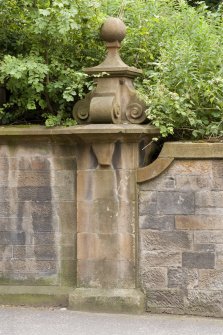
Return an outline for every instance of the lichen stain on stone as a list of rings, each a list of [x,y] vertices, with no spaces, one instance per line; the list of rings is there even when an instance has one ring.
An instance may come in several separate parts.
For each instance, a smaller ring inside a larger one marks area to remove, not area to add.
[[[179,196],[179,198],[177,202],[179,204],[185,203],[183,202],[185,201],[183,197]]]

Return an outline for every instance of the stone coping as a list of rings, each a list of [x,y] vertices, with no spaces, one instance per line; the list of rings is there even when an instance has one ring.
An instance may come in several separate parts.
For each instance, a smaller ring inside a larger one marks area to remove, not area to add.
[[[144,134],[156,135],[157,136],[159,132],[157,128],[153,126],[149,125],[125,124],[90,124],[86,125],[81,125],[66,127],[59,127],[47,128],[44,126],[31,125],[19,126],[0,126],[0,136],[24,136],[31,135],[29,136],[38,135],[85,135],[94,134],[94,135],[101,134],[133,134],[137,135]]]
[[[143,182],[148,181],[157,177],[170,166],[175,159],[223,159],[223,143],[218,143],[196,142],[165,142],[163,147],[157,159],[152,163],[145,167],[137,169],[137,182],[139,183]]]
[[[166,158],[181,159],[179,158],[186,159],[198,159],[219,158],[223,158],[223,143],[219,143],[195,142],[166,142],[163,147],[158,158]]]

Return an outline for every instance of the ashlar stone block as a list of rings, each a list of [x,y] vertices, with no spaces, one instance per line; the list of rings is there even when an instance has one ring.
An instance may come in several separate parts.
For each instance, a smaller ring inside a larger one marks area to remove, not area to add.
[[[173,251],[178,251],[187,250],[191,248],[192,246],[192,234],[191,232],[183,231],[158,231],[143,229],[145,230],[141,230],[140,235],[140,245],[142,252],[153,251],[151,250]]]
[[[203,270],[199,270],[199,289],[208,290],[223,290],[223,269],[219,270],[221,269],[216,270],[216,269],[207,269]]]
[[[77,260],[113,260],[134,261],[134,236],[131,234],[121,234],[123,233],[115,234],[77,233]]]
[[[143,215],[139,217],[139,225],[140,229],[163,230],[161,231],[172,231],[174,230],[174,226],[175,218],[173,215]]]
[[[194,204],[194,193],[192,192],[158,192],[157,195],[157,213],[162,214],[193,214],[195,209]]]
[[[216,207],[220,208],[223,207],[223,191],[214,191],[206,190],[204,191],[196,192],[195,201],[195,205],[198,207]]]
[[[147,293],[147,306],[148,308],[152,307],[165,308],[172,308],[176,307],[180,309],[184,307],[184,294],[183,290],[173,289],[168,289],[164,290],[148,290]]]
[[[210,269],[214,268],[215,264],[215,255],[214,253],[190,252],[183,252],[182,257],[182,266],[188,268],[208,269]]]
[[[175,218],[175,223],[176,229],[189,230],[218,230],[223,229],[223,217],[219,215],[211,216],[213,215],[177,215]]]
[[[141,254],[140,267],[142,269],[148,269],[151,267],[159,267],[178,266],[182,266],[182,255],[180,252],[172,251],[160,251],[157,250],[153,251],[144,252]]]
[[[162,289],[167,288],[167,268],[161,267],[150,267],[146,269],[141,269],[140,276],[140,281],[142,286],[144,290],[151,289]]]
[[[168,270],[168,287],[171,288],[190,289],[196,289],[198,286],[198,270],[196,269],[190,269],[178,267],[179,268],[170,267]]]

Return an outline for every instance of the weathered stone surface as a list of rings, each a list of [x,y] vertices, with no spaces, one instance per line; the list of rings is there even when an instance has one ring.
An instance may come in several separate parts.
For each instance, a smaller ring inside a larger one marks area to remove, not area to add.
[[[96,288],[135,288],[135,273],[134,264],[128,261],[100,260],[79,260],[77,266],[77,287]]]
[[[23,273],[23,272],[28,273],[35,273],[37,274],[41,272],[44,273],[51,274],[55,274],[57,269],[57,262],[53,261],[42,261],[44,260],[38,261],[29,259],[27,260],[21,260],[13,259],[8,261],[4,262],[4,270],[6,271],[10,271],[14,273],[16,272]]]
[[[54,206],[53,210],[56,214],[57,216],[57,220],[54,219],[54,225],[60,224],[59,225],[59,229],[62,233],[66,234],[70,234],[73,235],[76,231],[76,213],[77,209],[76,208],[76,204],[72,201],[63,201],[55,203],[54,201]]]
[[[18,170],[20,171],[12,171],[12,179],[10,179],[10,186],[17,186],[17,182],[18,183],[20,187],[30,187],[28,186],[35,187],[43,187],[50,184],[50,177],[49,172],[35,171],[22,171]]]
[[[8,202],[12,196],[12,194],[11,190],[7,187],[6,186],[4,187],[0,187],[0,202]]]
[[[213,244],[194,244],[193,249],[194,251],[201,252],[215,252],[216,250],[217,245]]]
[[[53,170],[59,171],[60,170],[67,170],[76,171],[77,166],[76,161],[77,160],[73,157],[65,157],[67,156],[57,157],[54,156],[49,159],[50,161],[52,171]],[[75,147],[75,144],[74,145]]]
[[[76,242],[75,240],[73,245],[61,245],[60,248],[61,249],[60,252],[60,259],[63,260],[75,260],[77,259],[76,250]]]
[[[52,174],[51,181],[51,186],[61,187],[65,187],[67,184],[67,188],[69,191],[71,187],[71,189],[76,186],[75,185],[76,181],[75,182],[76,176],[74,172],[75,171],[67,170],[57,170]]]
[[[67,183],[63,185],[65,186],[55,186],[51,188],[51,192],[53,200],[58,201],[64,202],[67,201],[71,201],[75,202],[76,198],[75,189],[76,191],[75,184],[73,183],[67,184]]]
[[[46,306],[50,307],[51,306],[62,306],[66,307],[68,304],[68,298],[70,289],[68,288],[51,286],[40,286],[34,284],[33,282],[33,286],[26,284],[18,286],[0,285],[0,301],[1,305],[6,305],[6,304],[15,306],[18,305],[22,305],[39,307]]]
[[[9,201],[11,202],[2,202],[0,208],[0,218],[14,218],[18,217],[22,218],[29,217],[30,215],[30,208],[29,203],[25,202],[21,203],[16,203]]]
[[[173,192],[167,191],[169,192],[158,192],[157,197],[157,213],[162,214],[193,214],[194,212],[194,193],[192,192]]]
[[[194,232],[194,243],[199,244],[208,244],[210,243],[223,244],[223,232],[222,230],[219,230],[215,231],[200,231]]]
[[[212,160],[212,165],[213,177],[216,178],[223,178],[223,172],[222,161],[220,160]]]
[[[49,159],[45,158],[46,157],[38,156],[30,157],[30,158],[22,156],[16,159],[14,157],[14,162],[12,157],[9,162],[10,165],[13,164],[13,169],[11,170],[39,170],[46,171],[50,170],[51,165]]]
[[[208,290],[223,290],[223,269],[219,270],[214,270],[216,269],[211,270],[207,269],[208,270],[199,270],[199,289]]]
[[[148,308],[152,307],[167,308],[167,307],[171,308],[175,307],[180,308],[180,309],[184,307],[184,293],[182,290],[174,289],[168,289],[164,290],[148,290],[147,293],[147,306]]]
[[[162,175],[156,178],[140,184],[140,190],[143,191],[154,191],[158,190],[162,191],[171,190],[175,190],[176,186],[175,182],[175,178],[174,176],[170,176],[166,173],[163,173]]]
[[[18,232],[4,231],[0,231],[0,245],[11,245],[9,244],[16,245],[24,245],[26,240],[26,236],[25,232]]]
[[[73,291],[69,296],[69,308],[73,310],[94,312],[125,313],[140,314],[145,312],[145,298],[143,294],[140,290],[126,289],[90,289],[78,288]]]
[[[31,259],[42,260],[56,260],[57,258],[57,252],[53,245],[48,245],[50,246],[45,245],[43,246],[13,246],[13,258],[15,259],[19,259],[23,260],[31,258]]]
[[[170,167],[168,171],[168,174],[173,175],[196,175],[200,176],[209,175],[209,174],[212,169],[212,164],[211,160],[193,160],[188,159],[184,160],[180,160],[174,161],[174,162]]]
[[[42,216],[40,212],[39,214],[34,213],[32,216],[32,220],[31,221],[34,233],[35,232],[49,232],[58,231],[58,225],[54,223],[58,221],[57,220],[56,218],[49,215],[50,216]]]
[[[77,244],[78,248],[77,253],[77,260],[113,260],[134,261],[135,256],[134,253],[135,248],[134,245],[134,235],[125,233],[126,234],[118,233],[114,234],[78,233],[77,236]]]
[[[182,255],[180,252],[168,251],[161,251],[155,250],[157,251],[153,251],[145,252],[141,255],[140,266],[142,270],[147,269],[151,267],[159,267],[178,266],[182,266]]]
[[[140,240],[141,250],[144,251],[158,250],[167,251],[174,251],[174,250],[178,251],[187,250],[191,248],[192,242],[192,234],[191,232],[181,231],[158,231],[143,229],[140,233]]]
[[[223,191],[214,191],[206,190],[204,191],[196,192],[195,201],[195,205],[198,207],[223,207]]]
[[[134,170],[116,170],[116,185],[114,185],[117,191],[117,196],[120,201],[130,201],[130,200],[134,201],[136,197],[136,183],[135,174]]]
[[[222,216],[200,215],[181,215],[180,217],[178,214],[175,218],[175,224],[177,229],[188,230],[186,229],[195,230],[218,230],[223,229],[223,218]]]
[[[157,213],[157,193],[153,191],[143,192],[141,191],[139,195],[139,211],[140,215],[146,215],[144,214],[153,215]]]
[[[222,191],[223,187],[223,178],[221,177],[217,177],[215,176],[212,180],[212,185],[211,189],[214,190],[218,190]]]
[[[143,202],[155,203],[157,200],[157,192],[155,191],[141,191],[139,194],[139,201],[140,203]]]
[[[135,194],[136,188],[134,171],[128,170],[122,170],[124,171],[116,170],[104,170],[100,170],[90,171],[78,171],[77,176],[77,200],[80,201],[104,199],[114,199],[124,201],[135,200]],[[100,186],[103,185],[103,187]]]
[[[30,217],[21,217],[23,218],[15,217],[0,217],[0,230],[3,231],[13,231],[15,232],[18,228],[19,224],[18,224],[21,220],[22,222],[22,224],[26,227],[28,227],[30,223]]]
[[[174,216],[172,215],[157,215],[159,216],[151,215],[143,215],[139,217],[139,225],[140,229],[148,229],[161,230],[165,230],[172,231],[174,228]]]
[[[140,216],[145,215],[157,215],[157,203],[155,202],[143,202],[139,203],[139,210]]]
[[[77,201],[89,201],[101,199],[117,199],[116,178],[114,170],[98,170],[96,171],[78,171],[77,176]],[[103,187],[98,186],[103,184]]]
[[[171,266],[168,270],[168,287],[171,288],[190,289],[196,289],[198,286],[198,270],[196,269],[190,269],[178,267],[179,268],[171,268]]]
[[[115,149],[112,160],[112,164],[115,170],[116,169],[124,169],[130,170],[128,169],[133,169],[137,166],[138,162],[138,147],[136,143],[135,147],[132,143],[122,143],[121,141],[117,141],[115,145]]]
[[[142,269],[140,273],[140,280],[142,287],[144,290],[151,289],[160,289],[167,288],[167,268],[161,267],[151,267],[148,269]]]
[[[189,175],[185,175],[179,174],[181,175],[176,175],[176,189],[187,191],[195,190],[199,190],[205,188],[210,188],[212,185],[212,181],[208,175],[207,176],[203,176],[197,175],[195,176],[191,174]]]
[[[223,215],[223,208],[213,207],[200,207],[202,208],[196,207],[195,210],[195,214],[198,215],[214,215],[212,216],[219,215]]]
[[[10,183],[9,176],[9,171],[0,171],[0,187],[7,187],[9,186],[9,181]],[[13,187],[13,185],[10,185],[11,186]]]
[[[136,202],[126,202],[118,201],[111,199],[100,199],[93,202],[77,202],[77,232],[101,233],[105,233],[107,234],[112,233],[135,233],[136,207]]]
[[[50,187],[49,186],[43,187],[34,187],[30,186],[32,187],[18,187],[17,190],[17,195],[18,201],[50,201],[52,198],[52,191]]]
[[[41,213],[42,216],[51,216],[53,215],[53,211],[52,204],[51,202],[43,202],[37,201],[39,202],[31,202],[30,205],[30,209],[31,215],[39,215]]]
[[[13,254],[12,251],[12,245],[1,245],[0,248],[0,259],[3,260],[7,259],[11,259]]]
[[[187,295],[187,299],[185,305],[185,313],[195,315],[209,316],[218,317],[222,317],[223,315],[223,292],[221,291],[195,290],[189,290]]]
[[[215,254],[213,253],[207,253],[189,252],[183,252],[182,257],[182,266],[187,268],[210,269],[214,268],[215,264]]]
[[[33,244],[36,245],[54,245],[54,243],[59,241],[60,237],[60,235],[59,233],[47,232],[38,232],[33,234]]]
[[[214,246],[216,253],[216,264],[215,268],[219,269],[223,269],[223,244],[215,244]]]
[[[61,286],[76,287],[77,285],[77,263],[76,259],[61,259],[60,266],[60,270],[61,272],[59,280],[60,278],[60,281],[59,282]]]

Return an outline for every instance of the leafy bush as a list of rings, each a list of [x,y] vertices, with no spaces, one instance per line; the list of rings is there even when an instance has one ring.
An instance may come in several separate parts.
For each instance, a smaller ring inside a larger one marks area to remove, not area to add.
[[[138,83],[138,87],[148,104],[148,115],[155,126],[159,127],[164,137],[172,133],[178,138],[198,138],[210,136],[223,136],[223,121],[222,117],[223,103],[223,48],[222,35],[223,31],[222,8],[214,13],[207,10],[206,6],[202,4],[197,8],[190,7],[185,1],[163,0],[159,1],[152,0],[148,1],[138,1],[137,11],[139,15],[135,16],[133,3],[126,11],[126,20],[129,26],[129,33],[123,50],[132,63],[144,69],[144,77]]]
[[[25,122],[23,121],[40,122],[42,117],[46,119],[46,125],[51,126],[66,123],[75,123],[70,119],[73,103],[80,99],[91,84],[82,71],[82,67],[98,62],[100,55],[100,42],[98,36],[98,30],[105,16],[99,9],[100,5],[98,1],[79,0],[75,1],[69,0],[0,0],[0,81],[6,88],[10,94],[10,99],[0,110],[1,123]]]
[[[10,98],[0,109],[0,118],[2,123],[10,123],[21,121],[40,121],[44,117],[48,126],[63,124],[73,124],[71,113],[73,104],[84,95],[91,86],[91,82],[82,71],[83,67],[97,65],[104,56],[104,48],[98,36],[99,27],[107,15],[121,16],[129,28],[121,50],[122,56],[126,63],[143,69],[144,75],[136,81],[137,89],[147,102],[148,108],[148,117],[155,126],[159,127],[164,137],[171,133],[178,138],[197,138],[223,135],[223,121],[222,117],[223,101],[223,36],[222,4],[216,12],[209,11],[204,2],[193,8],[184,0],[78,0],[0,0],[0,82],[8,89]]]

